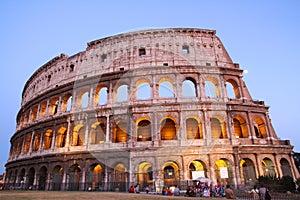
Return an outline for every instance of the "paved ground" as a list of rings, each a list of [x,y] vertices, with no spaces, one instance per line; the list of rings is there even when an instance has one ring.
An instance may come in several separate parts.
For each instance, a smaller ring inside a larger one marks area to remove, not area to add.
[[[160,200],[183,199],[196,199],[191,197],[184,197],[164,196],[160,195],[140,194],[119,193],[113,192],[72,192],[38,191],[0,191],[0,199],[3,200],[21,199],[24,200],[58,200],[62,199],[81,200],[97,200],[95,199],[104,200],[134,200],[138,199],[143,200]],[[199,199],[208,199],[206,198],[196,198]],[[213,199],[221,199],[219,198],[210,198]]]

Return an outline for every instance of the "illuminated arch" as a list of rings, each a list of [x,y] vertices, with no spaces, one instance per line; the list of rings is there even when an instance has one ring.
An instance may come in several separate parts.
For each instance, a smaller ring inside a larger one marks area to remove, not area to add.
[[[262,165],[263,171],[264,176],[276,177],[275,167],[273,162],[272,160],[268,158],[264,158],[262,161]]]
[[[48,114],[52,115],[55,115],[58,111],[59,102],[59,98],[58,97],[51,99],[49,102],[49,111],[50,113]]]
[[[256,178],[255,166],[252,160],[248,158],[245,158],[240,161],[241,178],[242,184],[249,185],[251,185],[255,184]]]
[[[85,138],[85,126],[83,124],[79,124],[77,125],[73,128],[72,139],[72,146],[83,146],[85,141],[84,142]]]
[[[91,125],[90,136],[90,143],[93,144],[100,144],[104,143],[106,134],[106,127],[104,123],[102,122],[96,122]]]
[[[100,163],[97,163],[90,165],[88,173],[87,183],[88,187],[89,187],[93,190],[98,190],[102,188],[103,190],[104,182],[104,172],[103,168]]]
[[[186,135],[187,139],[203,139],[203,137],[202,126],[196,118],[190,117],[186,119]]]
[[[189,165],[189,178],[190,180],[201,177],[206,177],[207,179],[207,170],[206,166],[204,162],[200,160],[193,160]]]
[[[254,123],[253,121],[256,137],[259,138],[266,138],[267,136],[266,126],[264,121],[259,117],[256,117],[253,119]]]
[[[211,125],[211,132],[212,138],[216,139],[221,138],[227,138],[226,128],[223,118],[219,117],[220,116],[216,116],[210,119]]]
[[[247,138],[249,137],[248,130],[247,122],[246,121],[243,117],[239,116],[235,116],[233,120],[234,128],[234,134],[236,138]]]
[[[142,118],[137,121],[137,141],[150,141],[152,140],[151,133],[151,123],[148,119]]]
[[[71,110],[72,104],[72,95],[69,93],[65,95],[62,99],[62,103],[61,108],[62,112],[69,112]]]
[[[65,146],[66,140],[66,134],[67,128],[63,126],[59,128],[56,135],[56,147],[59,147],[60,148]]]
[[[48,129],[48,131],[47,129],[43,135],[43,149],[50,149],[52,144],[53,132],[51,129]]]
[[[231,163],[226,159],[220,159],[215,162],[215,169],[216,179],[218,184],[223,184],[227,183],[228,184],[232,184],[234,183],[233,172],[233,168]]]
[[[114,123],[113,131],[113,135],[112,140],[114,143],[124,142],[127,142],[127,122],[124,120],[120,120]]]
[[[118,187],[120,191],[126,191],[127,177],[128,174],[126,166],[122,163],[119,163],[115,165],[113,173],[113,185],[114,183]]]
[[[147,185],[149,185],[153,183],[153,171],[152,164],[148,162],[143,162],[139,164],[138,167],[137,182],[143,187]]]
[[[40,147],[41,136],[40,132],[36,132],[33,139],[33,149],[31,150],[35,151],[38,151]]]
[[[176,125],[173,119],[170,118],[166,118],[162,120],[160,125],[161,129],[160,130],[161,140],[176,140],[177,138],[177,134]]]
[[[170,186],[174,186],[177,185],[180,180],[179,173],[179,168],[178,164],[173,161],[167,161],[162,167],[164,183],[164,185]]]

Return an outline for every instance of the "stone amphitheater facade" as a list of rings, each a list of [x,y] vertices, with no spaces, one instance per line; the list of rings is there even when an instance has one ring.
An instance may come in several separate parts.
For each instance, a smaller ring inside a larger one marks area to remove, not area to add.
[[[39,68],[26,82],[22,95],[21,108],[17,115],[17,128],[11,139],[11,148],[6,167],[5,186],[49,190],[117,190],[126,191],[131,184],[149,185],[152,190],[159,190],[163,186],[179,185],[183,187],[199,176],[206,177],[212,180],[213,184],[231,184],[237,187],[254,184],[259,176],[269,175],[280,177],[287,175],[299,177],[292,156],[293,147],[288,140],[279,140],[273,128],[268,113],[269,108],[263,101],[253,100],[243,80],[243,70],[233,62],[215,31],[195,28],[168,28],[144,30],[120,34],[89,42],[85,51],[69,56],[61,54]]]

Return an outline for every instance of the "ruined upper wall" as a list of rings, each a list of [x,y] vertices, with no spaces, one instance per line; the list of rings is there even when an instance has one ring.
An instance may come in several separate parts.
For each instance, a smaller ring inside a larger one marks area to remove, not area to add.
[[[63,54],[54,58],[37,70],[26,83],[22,95],[22,106],[36,96],[41,95],[45,92],[58,86],[76,81],[87,77],[91,77],[96,75],[114,72],[118,71],[122,68],[124,70],[153,66],[162,66],[166,65],[171,66],[194,65],[196,67],[208,66],[213,67],[221,67],[238,68],[238,66],[233,64],[231,59],[221,41],[216,35],[216,31],[191,28],[169,28],[165,29],[155,29],[124,33],[89,42],[85,51],[81,52],[69,57]],[[183,45],[188,49],[188,53],[183,53]]]

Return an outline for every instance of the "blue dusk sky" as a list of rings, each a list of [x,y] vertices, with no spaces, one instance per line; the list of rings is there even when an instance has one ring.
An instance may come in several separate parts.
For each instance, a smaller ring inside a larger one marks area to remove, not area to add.
[[[0,22],[1,27],[0,40],[1,72],[2,76],[0,80],[1,96],[0,132],[1,136],[0,157],[0,173],[4,173],[4,166],[8,157],[10,146],[10,139],[16,128],[16,116],[20,108],[22,90],[29,77],[41,66],[59,54],[64,53],[70,56],[85,50],[88,42],[118,33],[150,28],[183,27],[191,27],[216,30],[217,34],[235,63],[239,63],[241,68],[249,71],[243,77],[253,99],[263,100],[270,108],[270,117],[278,137],[282,139],[290,139],[295,151],[300,152],[300,129],[299,125],[300,103],[300,49],[300,25],[300,1],[296,0],[189,0],[182,1],[170,0],[153,0],[149,1],[135,0],[111,0],[107,1],[95,0],[25,0],[1,0],[0,5]]]

